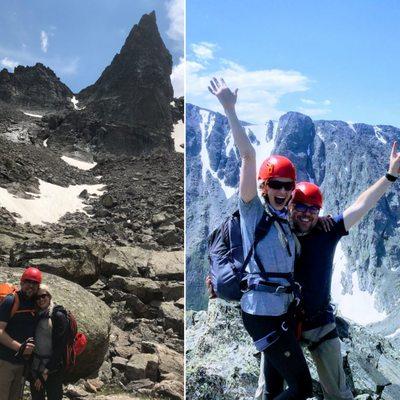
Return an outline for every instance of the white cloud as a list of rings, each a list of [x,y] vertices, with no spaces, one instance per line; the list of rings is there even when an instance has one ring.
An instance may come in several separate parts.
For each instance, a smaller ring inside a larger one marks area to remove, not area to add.
[[[323,103],[323,104],[327,106],[331,105],[331,101],[327,99],[328,100],[324,100]]]
[[[185,69],[185,62],[183,57],[180,58],[180,62],[178,65],[174,66],[172,72],[171,76],[171,80],[174,90],[174,97],[179,97],[184,96],[184,91]]]
[[[41,48],[44,53],[47,53],[48,47],[49,46],[48,35],[45,31],[42,30],[40,36],[40,38]]]
[[[168,0],[166,3],[167,12],[167,16],[170,22],[169,27],[167,31],[167,34],[171,39],[179,42],[183,42],[184,38],[184,0]]]
[[[12,60],[7,57],[4,57],[1,61],[1,65],[6,68],[10,70],[13,70],[18,64],[19,66],[19,62],[17,61]]]
[[[216,51],[217,45],[212,43],[206,42],[199,42],[201,43],[193,44],[191,46],[192,50],[198,60],[204,61],[206,60],[210,60],[214,58],[214,51],[215,49]]]
[[[303,92],[308,90],[309,79],[298,71],[274,69],[254,70],[248,70],[243,66],[230,60],[220,59],[215,61],[213,69],[203,63],[188,60],[186,69],[187,79],[187,101],[202,107],[222,112],[222,108],[216,98],[208,92],[209,81],[214,76],[218,78],[223,77],[228,86],[233,90],[239,87],[237,108],[239,116],[242,120],[255,123],[263,123],[269,119],[278,119],[285,111],[279,109],[279,102],[283,96],[290,93]]]
[[[186,60],[186,69],[188,73],[196,73],[202,70],[205,70],[205,67],[201,64],[197,62],[188,60]]]
[[[328,114],[331,110],[324,108],[309,108],[299,107],[299,111],[302,113],[307,115],[311,117],[320,116],[322,116]]]
[[[315,105],[317,102],[313,100],[309,99],[306,99],[302,98],[301,101],[302,103],[311,105]]]

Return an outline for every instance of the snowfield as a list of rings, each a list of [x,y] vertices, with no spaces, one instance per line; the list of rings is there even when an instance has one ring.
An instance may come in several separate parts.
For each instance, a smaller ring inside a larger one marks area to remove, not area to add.
[[[0,188],[0,202],[1,206],[6,208],[9,212],[16,213],[21,216],[17,218],[17,222],[22,223],[29,222],[34,225],[42,225],[46,223],[55,223],[68,212],[84,212],[85,203],[78,197],[81,192],[86,189],[92,195],[101,195],[104,191],[104,185],[100,184],[94,185],[71,185],[68,187],[63,187],[39,180],[39,186],[40,194],[31,199],[26,199],[18,198],[11,194],[5,188]]]

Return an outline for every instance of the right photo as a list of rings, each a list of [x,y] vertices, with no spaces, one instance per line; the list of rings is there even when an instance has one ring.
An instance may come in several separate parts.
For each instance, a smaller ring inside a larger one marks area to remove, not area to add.
[[[400,6],[393,2],[358,1],[321,3],[314,0],[296,2],[262,1],[222,3],[188,0],[186,4],[186,234],[185,238],[186,266],[186,399],[329,400],[400,400],[400,210],[398,177],[400,173],[400,99],[399,91]]]

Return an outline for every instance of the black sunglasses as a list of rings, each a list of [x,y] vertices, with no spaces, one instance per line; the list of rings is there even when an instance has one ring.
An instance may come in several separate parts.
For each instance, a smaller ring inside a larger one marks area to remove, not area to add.
[[[44,298],[49,297],[49,294],[47,293],[39,295],[36,296],[36,300],[41,299],[46,299]]]
[[[308,206],[304,204],[300,203],[296,203],[294,206],[295,210],[299,212],[306,213],[307,211],[314,215],[315,215],[319,214],[320,210],[320,208],[315,206]]]
[[[40,284],[36,281],[31,280],[27,279],[23,280],[23,283],[27,283],[31,285],[38,285]]]
[[[267,183],[268,186],[272,189],[274,189],[279,190],[283,188],[284,189],[287,191],[290,191],[294,189],[295,185],[296,184],[292,181],[293,182],[284,182],[276,180],[269,180]]]

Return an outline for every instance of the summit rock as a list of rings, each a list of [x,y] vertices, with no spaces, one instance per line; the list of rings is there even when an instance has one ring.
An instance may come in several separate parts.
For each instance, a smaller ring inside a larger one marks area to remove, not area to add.
[[[155,12],[143,16],[138,24],[133,27],[119,53],[115,55],[111,63],[103,72],[99,79],[92,85],[81,91],[78,96],[81,103],[87,110],[92,112],[103,120],[123,124],[133,129],[132,134],[141,135],[144,131],[151,132],[158,131],[160,136],[170,137],[172,126],[171,102],[173,98],[173,90],[170,78],[172,71],[172,57],[164,44],[157,27]]]

